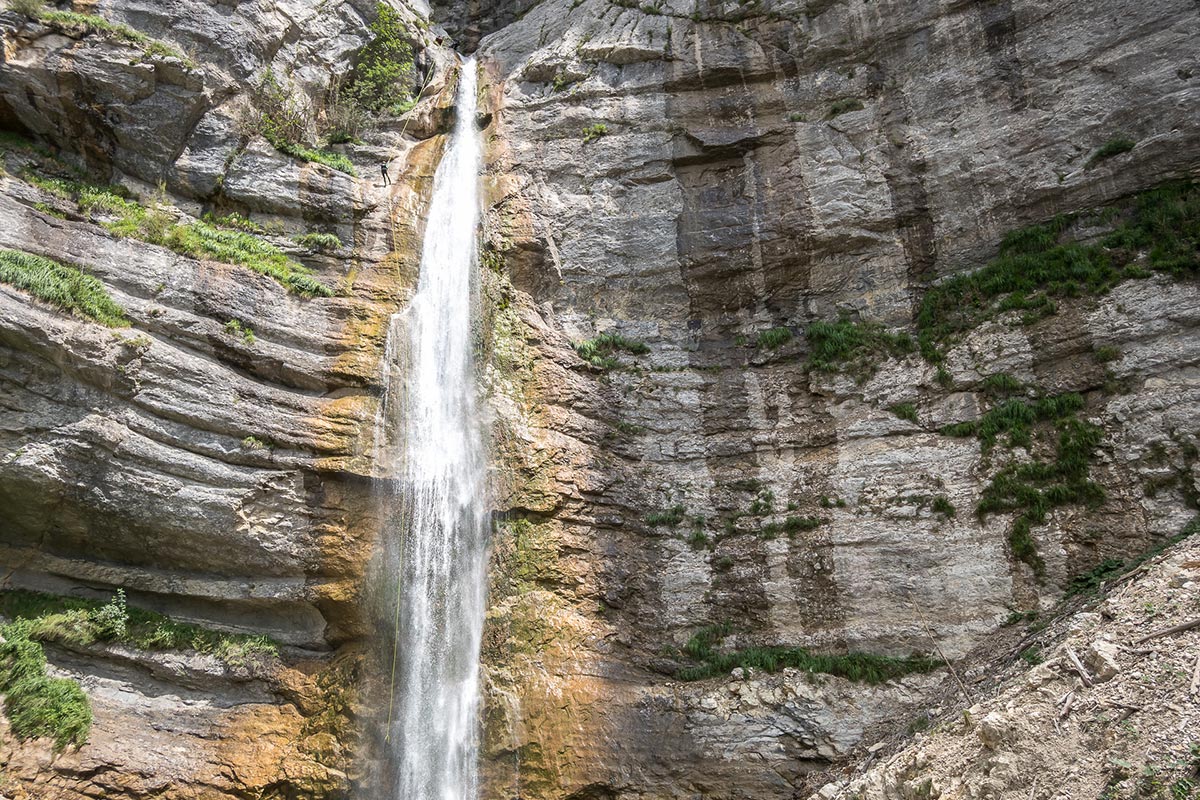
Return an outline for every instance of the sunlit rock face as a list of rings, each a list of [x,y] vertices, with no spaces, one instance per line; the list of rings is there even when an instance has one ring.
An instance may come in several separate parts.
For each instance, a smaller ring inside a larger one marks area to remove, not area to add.
[[[364,577],[378,528],[371,441],[388,320],[414,286],[421,209],[441,151],[448,52],[431,52],[429,93],[404,136],[386,127],[366,143],[346,147],[362,178],[286,156],[255,133],[255,90],[268,68],[288,84],[300,104],[318,105],[330,81],[347,75],[353,55],[366,41],[374,4],[115,2],[84,9],[163,41],[183,57],[147,57],[140,45],[81,31],[60,32],[4,12],[0,120],[4,129],[34,140],[73,177],[124,184],[145,202],[169,205],[178,223],[236,212],[333,290],[333,297],[304,298],[248,268],[196,259],[135,239],[117,237],[16,168],[25,156],[11,156],[0,184],[0,248],[20,249],[77,266],[101,280],[132,325],[114,330],[68,315],[0,282],[0,552],[8,586],[105,600],[123,586],[131,603],[208,627],[270,637],[280,644],[280,657],[232,667],[212,658],[112,648],[46,648],[55,673],[80,680],[96,717],[88,745],[52,758],[49,743],[5,737],[6,774],[32,797],[143,797],[167,790],[178,797],[344,797],[360,767],[352,711],[365,638]],[[336,236],[341,246],[318,253],[292,240],[315,231]],[[381,186],[377,163],[391,159],[392,189]]]
[[[496,436],[512,522],[501,528],[493,596],[487,767],[495,784],[526,796],[790,797],[886,721],[904,731],[937,676],[912,676],[875,690],[830,677],[755,672],[693,684],[673,680],[690,637],[707,626],[729,624],[723,651],[765,644],[895,655],[923,652],[956,658],[981,645],[1014,610],[1051,606],[1071,577],[1178,533],[1194,513],[1197,287],[1162,276],[1124,282],[1104,296],[1060,300],[1056,313],[1024,325],[1015,313],[982,322],[960,335],[939,370],[915,353],[839,374],[809,370],[808,325],[845,316],[909,331],[929,283],[986,264],[1010,230],[1107,203],[1193,173],[1200,159],[1194,40],[1200,24],[1188,3],[904,3],[626,4],[552,1],[517,11],[504,4],[446,5],[447,18],[483,34],[478,53],[493,75],[492,211],[487,234],[503,257],[516,302],[501,301],[495,362]],[[1103,504],[1058,507],[1031,533],[1045,568],[1040,576],[1010,551],[1013,514],[976,515],[975,509],[1002,465],[1047,454],[942,435],[943,426],[979,418],[998,403],[984,385],[997,372],[1017,379],[1028,397],[1080,392],[1086,418],[1105,430],[1088,475],[1106,490]],[[618,369],[590,368],[570,347],[609,331],[646,345],[647,353],[617,352]],[[1137,143],[1131,151],[1092,161],[1104,144],[1123,137]],[[781,326],[792,336],[771,348],[759,336]],[[823,522],[788,536],[789,516]]]
[[[983,645],[1013,611],[1051,607],[1071,577],[1175,535],[1195,512],[1200,291],[1162,274],[1122,282],[1105,294],[1058,298],[1055,312],[1025,324],[1011,312],[963,330],[938,368],[915,352],[839,372],[811,370],[808,325],[845,316],[909,332],[930,282],[985,265],[1010,230],[1112,202],[1195,172],[1200,163],[1198,19],[1192,2],[814,2],[735,4],[569,2],[397,4],[433,74],[417,108],[339,151],[353,158],[359,178],[282,154],[254,131],[254,91],[268,66],[314,109],[366,40],[373,2],[98,2],[89,8],[175,46],[189,59],[143,57],[138,48],[95,35],[69,35],[1,14],[0,127],[30,135],[95,177],[167,199],[191,220],[206,212],[246,214],[335,291],[331,298],[299,298],[265,275],[113,235],[15,173],[0,177],[0,244],[74,263],[100,279],[133,323],[115,331],[66,315],[0,283],[0,560],[12,586],[105,598],[124,585],[132,602],[201,624],[272,636],[286,647],[278,664],[228,668],[193,655],[50,648],[52,668],[81,679],[97,714],[91,744],[53,759],[47,744],[5,738],[6,771],[33,797],[146,797],[169,786],[181,798],[346,796],[371,755],[356,743],[382,704],[346,693],[372,684],[364,581],[380,526],[372,435],[388,319],[412,295],[431,182],[452,117],[451,45],[478,53],[486,159],[477,359],[492,453],[492,577],[484,639],[483,796],[787,798],[825,783],[825,770],[883,731],[904,729],[945,687],[942,671],[870,685],[796,670],[734,670],[683,682],[692,635],[720,630],[719,653],[757,646],[956,659]],[[1053,451],[1053,424],[1026,450],[942,433],[995,407],[986,378],[1008,373],[1030,398],[1078,391],[1087,403],[1077,416],[1104,429],[1088,477],[1106,490],[1100,505],[1064,504],[1031,530],[1043,574],[1011,553],[1012,514],[974,513],[999,468]],[[574,347],[607,331],[637,346],[586,363]],[[290,241],[314,230],[338,235],[342,248],[318,255]],[[1134,148],[1093,162],[1103,145],[1124,137]],[[1079,223],[1070,234],[1084,242],[1104,234]],[[393,187],[376,177],[387,159]]]

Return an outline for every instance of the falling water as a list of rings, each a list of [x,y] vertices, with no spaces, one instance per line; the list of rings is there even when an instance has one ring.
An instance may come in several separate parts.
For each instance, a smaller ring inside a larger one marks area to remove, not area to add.
[[[479,209],[480,138],[476,123],[476,69],[471,59],[460,70],[455,129],[435,175],[423,247],[417,291],[409,306],[394,318],[390,334],[383,424],[401,436],[401,462],[391,500],[399,510],[389,531],[394,555],[388,566],[395,596],[391,622],[395,638],[389,661],[387,796],[404,800],[473,800],[477,790],[476,757],[479,653],[485,598],[484,462],[476,411],[472,348],[473,277]]]

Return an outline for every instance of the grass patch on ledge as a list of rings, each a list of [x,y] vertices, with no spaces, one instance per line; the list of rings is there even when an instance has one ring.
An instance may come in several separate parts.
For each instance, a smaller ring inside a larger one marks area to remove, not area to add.
[[[190,651],[214,656],[227,665],[236,666],[247,664],[254,658],[278,655],[278,646],[267,637],[228,633],[176,621],[157,613],[127,605],[122,589],[107,603],[22,590],[0,591],[0,615],[25,628],[28,638],[38,641],[56,642],[64,645],[85,646],[101,642],[119,643],[144,651]]]
[[[272,278],[290,290],[307,297],[332,296],[333,290],[315,278],[309,269],[291,259],[279,248],[249,230],[250,222],[241,218],[229,217],[180,223],[173,216],[162,198],[155,198],[148,207],[133,199],[124,187],[95,185],[86,181],[46,176],[27,169],[21,174],[24,180],[56,196],[74,201],[83,214],[101,217],[101,224],[113,234],[162,246],[189,257],[243,266]]]
[[[345,155],[315,148],[296,142],[290,142],[281,136],[274,134],[268,126],[263,132],[264,136],[271,145],[281,152],[305,162],[321,164],[348,175],[357,177],[357,173],[351,160]]]
[[[0,626],[0,633],[4,640],[0,647],[0,690],[5,693],[4,709],[14,735],[21,741],[39,738],[51,738],[56,753],[70,746],[79,747],[86,743],[92,722],[92,711],[87,697],[80,686],[73,680],[49,677],[46,673],[46,660],[43,646],[31,637],[31,624],[26,620]]]
[[[649,353],[649,347],[640,341],[632,340],[615,333],[604,333],[594,338],[577,343],[574,347],[578,355],[590,365],[598,369],[607,370],[616,368],[620,365],[616,357],[617,353],[624,352],[635,356]]]
[[[113,300],[99,280],[77,269],[50,259],[20,251],[4,249],[0,251],[0,281],[28,292],[39,299],[76,316],[114,328],[127,327],[129,322],[122,307]]]
[[[1112,208],[1092,214],[1098,224],[1107,224],[1115,217],[1121,220],[1097,242],[1086,243],[1064,239],[1067,230],[1082,214],[1060,216],[1048,222],[1012,232],[1003,239],[998,257],[977,272],[954,276],[928,289],[916,318],[921,354],[932,363],[942,363],[945,348],[957,337],[999,313],[1018,310],[1026,324],[1056,313],[1055,299],[1104,294],[1125,279],[1149,276],[1144,267],[1180,278],[1200,273],[1200,187],[1193,183],[1171,183],[1140,194],[1122,210]]]
[[[810,348],[809,369],[828,372],[849,371],[860,377],[869,377],[879,362],[888,357],[903,357],[915,349],[911,337],[905,333],[892,333],[881,324],[871,321],[857,322],[844,316],[835,322],[817,322],[809,326],[807,333]]]
[[[41,3],[25,2],[21,12],[40,23],[69,35],[74,34],[94,33],[119,42],[141,48],[145,58],[176,58],[189,69],[196,69],[196,63],[176,48],[162,41],[149,36],[125,24],[109,20],[95,14],[87,14],[70,11],[48,10],[41,8]]]
[[[716,647],[730,632],[728,624],[705,627],[693,635],[683,649],[685,654],[700,664],[678,670],[676,677],[683,681],[697,681],[726,675],[735,668],[758,669],[772,673],[787,668],[800,669],[808,672],[836,675],[857,682],[876,684],[917,672],[929,672],[942,666],[941,662],[924,656],[898,658],[860,653],[836,655],[812,653],[803,648],[783,647],[752,647],[723,653],[717,652]]]
[[[1002,434],[1007,436],[1008,446],[1029,448],[1032,442],[1030,426],[1041,421],[1063,420],[1074,415],[1084,407],[1084,398],[1075,392],[1061,395],[1039,398],[1031,403],[1021,399],[1010,399],[990,410],[977,421],[959,423],[946,426],[941,430],[943,434],[954,437],[978,437],[985,453],[993,448]]]

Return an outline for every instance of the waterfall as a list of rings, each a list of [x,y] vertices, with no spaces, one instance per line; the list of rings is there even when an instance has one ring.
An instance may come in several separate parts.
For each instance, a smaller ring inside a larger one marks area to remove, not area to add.
[[[477,793],[478,663],[486,593],[485,461],[476,409],[472,347],[477,225],[479,220],[480,135],[476,123],[476,72],[474,60],[467,60],[459,71],[455,128],[435,175],[423,246],[417,290],[409,306],[393,318],[389,338],[381,425],[402,436],[400,461],[389,499],[395,514],[384,533],[390,554],[384,564],[393,595],[388,624],[395,639],[384,668],[391,671],[386,733],[389,753],[383,796],[406,800],[473,800]]]

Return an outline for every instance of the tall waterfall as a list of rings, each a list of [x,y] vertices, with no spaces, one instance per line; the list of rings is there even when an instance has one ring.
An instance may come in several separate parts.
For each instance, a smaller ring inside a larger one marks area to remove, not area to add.
[[[473,800],[477,792],[478,661],[486,592],[485,462],[476,412],[472,319],[479,211],[480,136],[476,123],[476,72],[474,60],[467,60],[459,72],[456,125],[435,177],[423,246],[417,291],[408,307],[394,317],[389,337],[383,424],[402,435],[400,467],[392,501],[399,511],[385,535],[391,538],[388,581],[395,581],[391,625],[395,637],[389,665],[391,672],[387,738],[392,762],[386,766],[386,795],[399,800]]]

